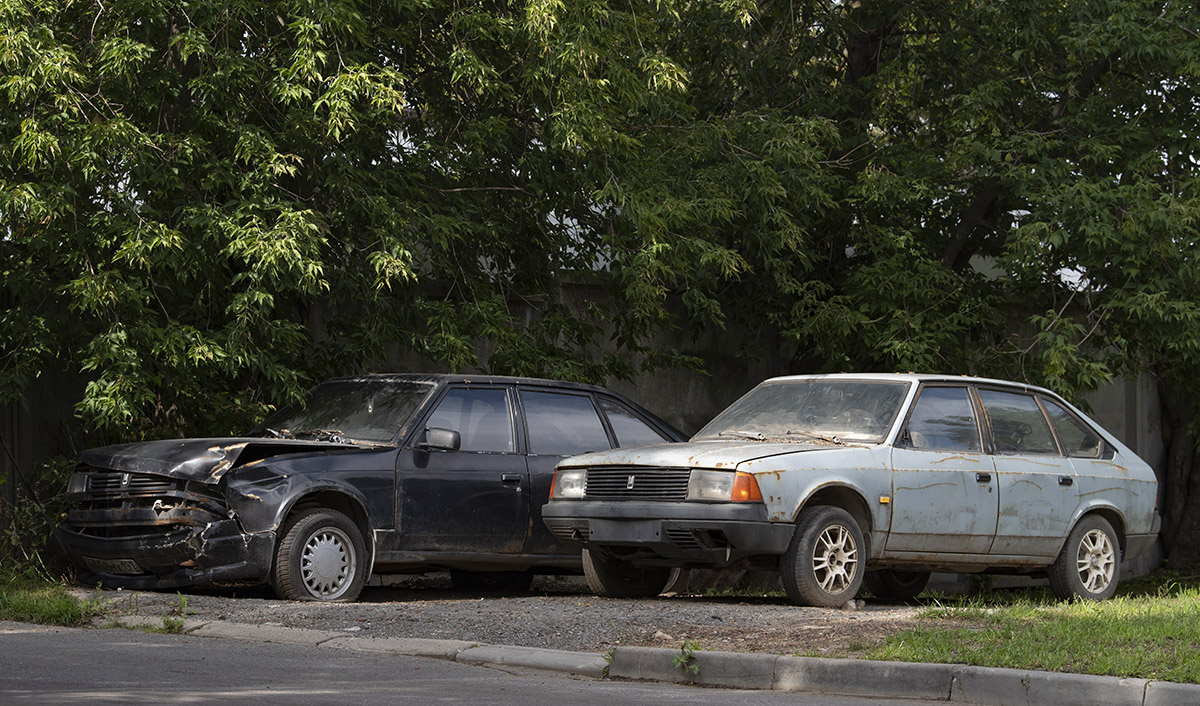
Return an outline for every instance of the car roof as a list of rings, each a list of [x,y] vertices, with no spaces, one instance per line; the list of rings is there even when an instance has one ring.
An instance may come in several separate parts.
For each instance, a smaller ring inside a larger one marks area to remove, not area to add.
[[[783,376],[771,378],[763,382],[778,382],[812,380],[834,380],[838,379],[895,382],[926,383],[962,383],[1008,387],[1033,392],[1037,392],[1059,397],[1056,393],[1045,388],[1021,382],[961,375],[910,373],[834,373],[830,374]]]
[[[334,378],[322,382],[386,381],[461,384],[467,383],[482,384],[514,384],[532,386],[543,386],[597,392],[604,392],[620,397],[624,397],[610,389],[595,385],[566,381],[526,377],[479,374],[425,373],[372,373]]]

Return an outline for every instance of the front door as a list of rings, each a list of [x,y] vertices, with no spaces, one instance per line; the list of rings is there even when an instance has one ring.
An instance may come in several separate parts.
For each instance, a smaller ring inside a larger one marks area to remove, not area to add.
[[[530,518],[529,476],[524,455],[518,453],[514,427],[514,409],[510,391],[505,387],[452,386],[421,426],[458,431],[461,440],[459,450],[408,448],[400,455],[399,484],[398,550],[404,551],[429,552],[521,554],[528,534]],[[419,442],[425,435],[419,431],[415,436]]]
[[[999,497],[992,458],[983,452],[980,429],[968,388],[964,386],[927,386],[922,389],[909,417],[902,438],[892,452],[892,518],[886,548],[890,552],[985,554],[989,551],[996,529]]]

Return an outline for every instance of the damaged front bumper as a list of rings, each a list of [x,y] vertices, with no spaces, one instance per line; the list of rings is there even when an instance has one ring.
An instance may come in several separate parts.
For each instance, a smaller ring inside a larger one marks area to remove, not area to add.
[[[184,526],[152,533],[121,537],[92,536],[64,524],[57,527],[56,534],[64,549],[87,576],[104,585],[136,589],[172,588],[228,580],[265,581],[269,575],[275,538],[275,532],[244,533],[234,519],[226,519],[199,526]]]
[[[171,588],[228,580],[262,581],[269,576],[276,533],[270,528],[249,532],[228,503],[224,492],[216,485],[155,474],[126,472],[81,465],[74,474],[67,498],[70,503],[66,518],[55,531],[59,544],[87,579],[110,586],[144,589]]]

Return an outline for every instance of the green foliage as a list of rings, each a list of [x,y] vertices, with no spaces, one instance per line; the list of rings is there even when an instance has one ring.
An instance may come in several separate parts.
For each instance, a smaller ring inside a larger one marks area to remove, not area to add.
[[[322,378],[420,359],[435,367],[601,381],[664,366],[702,364],[673,348],[651,346],[660,332],[724,329],[730,357],[766,362],[772,372],[890,370],[988,374],[1046,384],[1073,396],[1129,372],[1150,371],[1173,393],[1167,436],[1182,440],[1200,418],[1200,143],[1200,26],[1196,4],[1121,0],[868,3],[709,1],[468,3],[436,1],[178,4],[172,1],[0,0],[0,260],[5,308],[0,312],[0,399],[15,400],[43,370],[66,368],[88,378],[77,412],[89,427],[119,438],[233,431]],[[1166,521],[1170,543],[1187,524],[1195,443],[1175,449]]]
[[[80,600],[71,595],[63,584],[47,580],[33,571],[18,572],[6,567],[0,574],[0,620],[4,620],[63,626],[85,626],[94,617],[102,612],[104,607],[100,602]]]
[[[60,520],[65,509],[63,498],[74,465],[69,459],[59,458],[47,463],[28,479],[38,500],[31,498],[29,494],[30,487],[16,477],[7,480],[17,486],[17,502],[11,506],[5,499],[0,499],[0,565],[5,572],[20,573],[44,582],[55,582],[66,572],[67,568],[55,550],[51,527]]]
[[[680,653],[673,658],[673,665],[682,672],[687,673],[694,677],[699,674],[700,668],[695,659],[695,652],[701,649],[698,643],[693,640],[685,640],[680,649]]]

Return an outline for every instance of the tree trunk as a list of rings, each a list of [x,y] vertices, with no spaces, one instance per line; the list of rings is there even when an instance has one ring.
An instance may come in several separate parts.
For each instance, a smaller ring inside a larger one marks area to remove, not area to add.
[[[1164,477],[1160,479],[1164,500],[1160,507],[1163,518],[1162,540],[1170,567],[1177,570],[1193,570],[1200,567],[1200,482],[1197,441],[1194,431],[1195,412],[1189,400],[1180,394],[1180,387],[1163,380],[1161,388],[1163,435],[1167,451],[1167,461]]]

